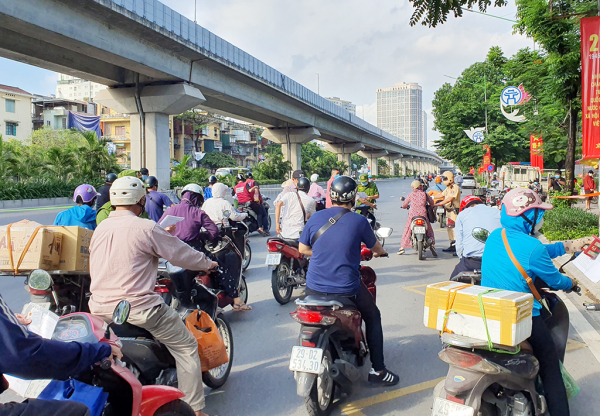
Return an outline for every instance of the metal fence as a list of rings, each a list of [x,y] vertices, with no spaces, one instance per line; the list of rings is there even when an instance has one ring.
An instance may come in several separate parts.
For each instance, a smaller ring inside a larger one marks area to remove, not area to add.
[[[421,152],[437,158],[435,153],[412,145],[374,126],[353,114],[329,101],[242,50],[185,17],[156,0],[108,0],[116,5],[121,7],[179,37],[183,40],[190,42],[201,49],[203,53],[227,65],[269,84],[277,89],[317,108],[324,112],[337,117],[351,124],[394,143],[400,144],[407,148]]]

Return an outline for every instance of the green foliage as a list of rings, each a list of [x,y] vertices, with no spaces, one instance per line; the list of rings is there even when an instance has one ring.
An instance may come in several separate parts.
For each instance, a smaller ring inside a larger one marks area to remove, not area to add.
[[[384,159],[377,159],[378,172],[381,174],[377,176],[379,176],[383,175],[386,176],[390,174],[390,167],[386,160]]]
[[[351,163],[354,165],[356,165],[356,169],[360,169],[368,163],[367,158],[360,156],[357,154],[352,154],[351,157]]]
[[[453,13],[455,17],[461,17],[463,14],[463,8],[470,9],[476,6],[483,13],[489,6],[493,5],[497,7],[503,6],[507,4],[507,0],[456,0],[452,1],[438,0],[408,0],[413,3],[414,11],[409,24],[413,26],[420,22],[424,26],[434,27],[445,22],[449,14]]]
[[[573,208],[555,207],[555,209],[548,211],[544,214],[544,224],[541,231],[550,241],[555,241],[573,239],[590,236],[598,234],[598,216],[584,211],[578,208]]]
[[[573,205],[576,204],[577,200],[573,199],[550,198],[549,202],[556,208],[569,208]],[[549,197],[556,196],[570,196],[571,192],[567,191],[563,192],[557,191],[549,191]]]
[[[262,181],[260,180],[270,179],[283,180],[288,172],[290,172],[292,168],[290,162],[283,160],[283,155],[281,154],[271,153],[266,155],[266,160],[256,165],[254,169],[257,174],[254,175],[257,180]]]
[[[171,188],[182,186],[184,186],[190,183],[195,183],[201,185],[206,185],[209,175],[208,170],[203,168],[197,169],[191,167],[192,156],[188,154],[183,156],[181,163],[180,163],[172,168],[172,176],[170,180]]]
[[[0,200],[13,200],[32,199],[49,198],[72,197],[76,187],[83,182],[76,180],[62,181],[62,180],[47,178],[39,178],[34,180],[26,182],[20,182],[4,181],[0,182]],[[103,180],[87,181],[98,189],[104,182]]]
[[[326,178],[330,177],[332,169],[336,168],[343,172],[349,167],[343,162],[338,161],[336,155],[328,151],[324,150],[315,143],[307,143],[302,145],[302,152],[301,161],[302,169],[308,177],[314,173],[318,174],[322,178]]]
[[[216,169],[224,167],[233,167],[237,166],[235,159],[231,156],[227,154],[217,151],[206,154],[201,161],[202,166],[209,169]]]
[[[280,155],[284,154],[282,152],[281,144],[278,144],[272,143],[268,145],[267,144],[266,148],[263,153],[266,154],[278,154]]]

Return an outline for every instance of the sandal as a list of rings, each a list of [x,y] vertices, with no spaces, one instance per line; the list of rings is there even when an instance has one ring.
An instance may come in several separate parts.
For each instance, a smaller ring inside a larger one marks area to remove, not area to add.
[[[244,303],[239,304],[235,304],[235,302],[232,307],[233,307],[233,310],[237,312],[242,311],[248,311],[252,310],[252,307]]]
[[[405,249],[404,248],[400,248],[398,252],[396,253],[399,255],[401,255],[405,253]]]

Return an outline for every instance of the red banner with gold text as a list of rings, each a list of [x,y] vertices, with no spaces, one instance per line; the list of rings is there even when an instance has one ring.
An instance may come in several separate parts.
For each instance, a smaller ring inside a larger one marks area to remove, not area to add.
[[[543,140],[542,135],[536,136],[532,134],[530,137],[530,161],[532,167],[538,167],[543,170],[544,169],[543,150],[542,151],[543,145]]]
[[[583,159],[596,159],[600,158],[600,16],[581,19],[581,28],[582,86]]]
[[[491,164],[491,150],[489,146],[490,145],[483,145],[484,150],[486,150],[486,152],[483,157],[483,166],[486,170],[487,168],[487,166]]]

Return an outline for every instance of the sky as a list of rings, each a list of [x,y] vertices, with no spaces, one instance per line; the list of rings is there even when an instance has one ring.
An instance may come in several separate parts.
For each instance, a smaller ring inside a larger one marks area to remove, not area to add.
[[[511,22],[473,13],[465,12],[462,18],[449,17],[447,22],[436,28],[408,25],[413,6],[406,0],[382,0],[367,2],[360,0],[305,0],[301,1],[279,0],[219,0],[197,0],[197,23],[302,84],[325,97],[334,96],[357,104],[357,115],[376,126],[376,89],[391,86],[398,82],[417,82],[423,87],[423,108],[428,114],[428,144],[431,149],[439,134],[433,130],[432,101],[435,91],[445,83],[455,81],[443,75],[458,77],[462,71],[473,63],[484,60],[490,47],[499,45],[508,57],[522,48],[534,46],[532,40],[514,33]],[[55,92],[57,74],[21,63],[0,58],[0,84],[15,86],[32,93],[51,94]],[[194,0],[162,0],[166,5],[193,20],[194,16]],[[514,20],[515,8],[512,4],[508,7],[488,9],[488,13]]]

